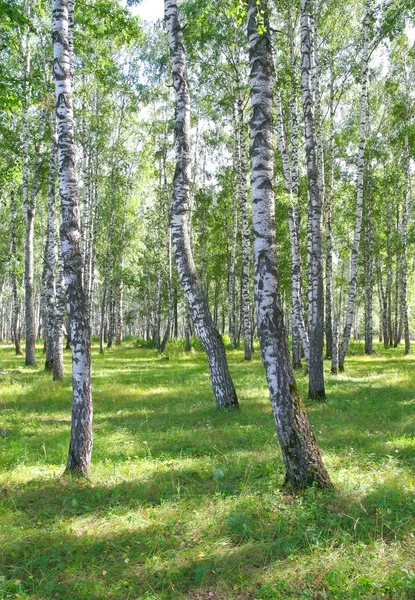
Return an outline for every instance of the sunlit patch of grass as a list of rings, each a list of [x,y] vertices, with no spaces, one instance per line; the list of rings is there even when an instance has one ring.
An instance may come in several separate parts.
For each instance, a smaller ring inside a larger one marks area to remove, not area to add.
[[[403,356],[402,349],[381,350],[371,357],[360,355],[360,345],[353,346],[344,374],[332,376],[326,363],[327,403],[304,402],[337,491],[328,493],[314,489],[293,498],[280,492],[284,474],[259,353],[247,365],[240,351],[229,351],[230,368],[240,395],[241,411],[221,412],[215,408],[204,354],[195,351],[188,355],[173,343],[168,349],[169,361],[161,361],[157,351],[135,348],[130,341],[121,348],[113,348],[102,357],[93,346],[94,432],[93,468],[89,480],[62,479],[69,441],[71,388],[69,371],[70,355],[65,353],[67,375],[64,381],[55,383],[42,371],[43,356],[38,348],[38,369],[26,369],[9,344],[0,348],[0,393],[0,487],[0,597],[45,600],[50,598],[163,600],[200,598],[257,600],[413,600],[415,596],[415,442],[415,423],[412,413],[415,400],[414,358]],[[299,372],[298,383],[304,398],[307,391],[307,377]]]

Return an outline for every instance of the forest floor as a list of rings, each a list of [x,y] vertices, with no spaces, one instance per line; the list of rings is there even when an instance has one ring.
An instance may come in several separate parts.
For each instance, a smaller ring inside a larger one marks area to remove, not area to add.
[[[368,358],[358,353],[348,357],[346,372],[334,377],[327,372],[327,403],[305,403],[336,490],[328,493],[313,489],[294,497],[281,493],[283,471],[259,352],[250,365],[243,362],[241,351],[229,351],[230,368],[239,394],[241,410],[221,413],[215,407],[204,355],[200,351],[186,355],[178,344],[168,347],[169,360],[161,360],[155,350],[136,348],[130,340],[120,348],[113,348],[101,357],[95,344],[93,350],[94,439],[93,464],[89,480],[63,478],[70,431],[71,379],[56,383],[42,370],[43,356],[38,348],[38,368],[25,368],[23,357],[15,357],[11,346],[0,345],[0,598],[92,600],[96,599],[145,600],[189,599],[193,600],[366,599],[411,600],[415,599],[415,357],[403,357],[403,348],[379,352]],[[306,394],[306,376],[298,374],[301,391]],[[70,354],[65,352],[66,369],[69,373]]]

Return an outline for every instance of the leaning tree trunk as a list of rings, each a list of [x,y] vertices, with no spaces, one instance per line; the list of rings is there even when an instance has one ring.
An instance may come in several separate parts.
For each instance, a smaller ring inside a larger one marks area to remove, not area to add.
[[[188,87],[185,54],[182,30],[178,20],[177,3],[173,0],[165,0],[164,5],[166,26],[171,55],[173,75],[173,85],[176,96],[176,166],[173,187],[173,201],[171,221],[172,238],[179,276],[189,306],[196,331],[207,354],[210,369],[212,385],[218,407],[235,407],[239,404],[229,371],[223,341],[212,320],[208,305],[195,267],[191,250],[188,226],[188,217],[190,196],[191,164],[190,143],[190,97]]]
[[[355,313],[358,269],[358,257],[361,233],[364,184],[365,156],[365,151],[366,135],[368,115],[368,76],[369,54],[369,39],[371,0],[366,0],[365,14],[364,19],[364,41],[362,63],[362,78],[361,101],[360,124],[360,137],[358,163],[357,198],[353,247],[352,247],[347,309],[345,322],[339,354],[339,370],[344,372],[344,362],[350,338]]]
[[[21,348],[20,343],[19,312],[19,306],[18,295],[17,280],[16,265],[14,261],[11,275],[12,283],[12,326],[11,326],[16,355],[23,355]],[[11,252],[12,256],[16,261],[17,253],[17,211],[14,191],[12,189],[10,202],[11,206]]]
[[[308,363],[309,369],[309,388],[308,395],[310,399],[325,399],[325,393],[323,363],[324,323],[324,299],[322,253],[322,199],[319,181],[319,171],[317,163],[315,130],[314,129],[314,106],[311,79],[312,51],[312,37],[309,8],[309,0],[301,0],[302,11],[301,16],[302,96],[305,131],[305,139],[309,196],[308,205],[309,253],[309,274],[310,280],[309,287],[310,297],[309,320],[309,336],[310,354]]]
[[[80,237],[79,208],[75,164],[74,120],[73,116],[71,70],[68,29],[68,0],[53,0],[52,9],[53,68],[55,84],[58,142],[59,186],[61,201],[61,239],[67,304],[71,336],[72,358],[72,380],[73,396],[70,446],[66,468],[67,472],[86,475],[90,469],[92,450],[92,415],[91,364],[89,324],[87,318],[87,309],[82,282],[82,257],[80,247]]]
[[[324,487],[331,487],[329,476],[323,464],[321,456],[296,387],[296,383],[290,362],[277,276],[275,221],[274,172],[273,123],[273,66],[267,7],[265,0],[248,0],[248,26],[251,102],[252,109],[250,126],[252,201],[254,241],[254,291],[258,329],[263,363],[265,368],[278,437],[286,471],[285,484],[291,488],[300,489],[315,484]],[[259,14],[263,25],[259,31],[258,22]]]

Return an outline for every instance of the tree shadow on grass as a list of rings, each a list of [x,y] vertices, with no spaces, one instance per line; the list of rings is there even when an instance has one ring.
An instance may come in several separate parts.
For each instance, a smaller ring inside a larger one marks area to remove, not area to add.
[[[84,483],[75,494],[75,482],[69,498],[92,503],[100,491],[99,504],[90,513],[95,520],[77,522],[76,518],[86,514],[77,507],[69,508],[63,499],[55,505],[55,522],[37,501],[36,496],[31,497],[25,492],[17,498],[17,507],[29,506],[31,521],[42,521],[27,538],[7,541],[2,550],[5,576],[11,579],[23,580],[26,587],[36,598],[89,599],[138,597],[151,590],[165,598],[176,598],[198,588],[214,588],[223,582],[231,589],[243,582],[244,590],[253,590],[262,581],[268,568],[282,564],[294,554],[297,560],[317,561],[331,550],[345,548],[362,554],[362,560],[371,544],[393,544],[409,535],[413,528],[415,511],[412,495],[391,481],[373,488],[367,495],[356,498],[347,497],[338,492],[323,493],[313,489],[287,503],[279,493],[247,497],[237,496],[227,510],[212,514],[213,490],[206,490],[197,502],[189,502],[188,497],[179,496],[171,500],[180,506],[173,518],[157,512],[159,505],[152,501],[149,488],[140,498],[139,506],[152,507],[155,512],[136,517],[137,506],[130,503],[135,490],[124,484],[114,486],[112,492],[119,490],[118,500],[125,499],[128,512],[116,510],[121,504],[112,504],[103,487],[94,488],[93,498]],[[206,515],[204,522],[191,523],[196,510]],[[57,493],[53,487],[43,493],[53,497]],[[400,568],[393,561],[384,566],[389,569]],[[361,575],[366,575],[363,563]],[[342,559],[339,551],[339,569]]]

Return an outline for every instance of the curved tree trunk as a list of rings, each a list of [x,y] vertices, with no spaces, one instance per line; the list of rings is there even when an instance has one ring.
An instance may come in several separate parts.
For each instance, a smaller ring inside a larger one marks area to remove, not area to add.
[[[82,257],[80,247],[80,237],[79,208],[75,166],[75,152],[71,73],[71,65],[69,49],[68,20],[68,0],[52,0],[52,32],[54,61],[53,66],[55,90],[58,139],[59,186],[61,201],[61,239],[67,304],[71,337],[72,357],[72,382],[73,394],[70,444],[66,471],[86,475],[90,469],[92,450],[92,405],[90,340],[87,310],[82,282]]]
[[[371,0],[366,0],[365,14],[364,19],[364,42],[362,62],[362,78],[361,101],[360,124],[360,137],[358,163],[357,198],[353,248],[352,246],[348,299],[347,309],[345,322],[339,354],[339,370],[344,372],[344,363],[354,320],[356,300],[357,281],[358,269],[358,257],[362,224],[362,215],[364,184],[365,156],[366,131],[367,127],[368,109],[368,76],[369,54],[369,35],[371,4]]]
[[[189,209],[191,173],[190,168],[190,99],[188,87],[183,34],[178,20],[177,3],[173,0],[165,0],[164,5],[166,26],[172,62],[173,84],[176,95],[176,165],[173,188],[173,202],[171,222],[172,238],[179,276],[190,309],[197,334],[207,354],[210,370],[212,385],[218,407],[236,407],[238,403],[233,383],[229,371],[223,341],[212,320],[206,298],[196,271],[191,250],[187,223]]]
[[[310,354],[308,363],[309,371],[309,387],[308,396],[312,399],[326,399],[323,368],[324,302],[322,252],[322,198],[320,186],[320,176],[317,162],[315,129],[314,128],[314,107],[311,78],[312,74],[312,35],[309,8],[309,0],[301,0],[301,19],[302,95],[305,132],[305,140],[309,197],[308,202],[309,258],[309,295],[309,336]]]
[[[306,414],[298,393],[289,355],[277,275],[275,220],[273,122],[273,67],[267,5],[265,0],[248,0],[248,28],[250,71],[251,105],[252,109],[250,126],[252,199],[254,242],[254,292],[259,336],[263,363],[265,368],[277,433],[286,470],[286,485],[295,489],[306,488],[314,483],[322,487],[331,487],[329,476],[324,466]],[[264,26],[258,31],[258,14]]]

